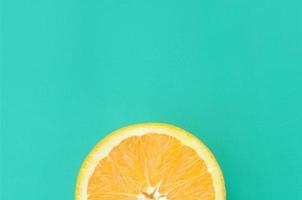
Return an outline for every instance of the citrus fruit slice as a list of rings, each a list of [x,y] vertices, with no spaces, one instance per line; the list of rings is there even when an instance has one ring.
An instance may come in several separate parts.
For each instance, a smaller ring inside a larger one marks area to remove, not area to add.
[[[85,160],[80,170],[77,181],[75,199],[78,200],[225,200],[226,198],[223,176],[218,164],[209,149],[199,140],[191,134],[184,130],[174,126],[166,124],[154,123],[146,123],[125,127],[114,132],[98,143]]]

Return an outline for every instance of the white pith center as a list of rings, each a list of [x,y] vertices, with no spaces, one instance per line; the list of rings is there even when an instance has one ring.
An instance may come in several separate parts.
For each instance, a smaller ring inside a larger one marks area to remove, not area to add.
[[[160,189],[157,187],[154,188],[148,188],[146,192],[142,192],[141,194],[137,195],[137,200],[168,200],[168,198],[164,195],[160,194],[158,190]]]

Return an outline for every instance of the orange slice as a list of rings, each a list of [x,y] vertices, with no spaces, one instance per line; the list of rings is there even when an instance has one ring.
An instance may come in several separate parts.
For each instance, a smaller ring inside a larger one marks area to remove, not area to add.
[[[209,149],[199,140],[191,134],[184,130],[174,126],[166,124],[154,123],[145,123],[126,127],[118,130],[112,133],[96,145],[96,146],[87,157],[80,170],[77,181],[75,199],[78,200],[225,200],[226,196],[223,176],[218,164]]]

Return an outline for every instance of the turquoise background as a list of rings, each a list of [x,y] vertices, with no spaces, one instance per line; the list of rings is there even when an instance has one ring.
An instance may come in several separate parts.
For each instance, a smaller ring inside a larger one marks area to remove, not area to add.
[[[26,199],[31,200],[73,199],[76,176],[83,160],[93,146],[108,133],[125,125],[142,122],[163,122],[175,124],[195,134],[209,146],[216,156],[224,172],[229,200],[271,199],[275,200],[302,199],[302,34],[302,4],[300,0],[252,0],[190,0],[186,1],[100,0],[2,0],[1,55],[1,199],[6,200]]]

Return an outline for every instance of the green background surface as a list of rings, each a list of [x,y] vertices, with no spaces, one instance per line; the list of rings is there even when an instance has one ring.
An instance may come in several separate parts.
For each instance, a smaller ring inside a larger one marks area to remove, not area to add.
[[[302,199],[302,161],[301,157],[302,135],[302,6],[301,0],[252,0],[192,0],[186,1],[82,0],[4,0],[2,2],[1,55],[1,199],[6,200],[26,199],[31,200],[73,199],[76,176],[83,160],[93,146],[108,133],[125,125],[142,122],[164,122],[174,124],[194,133],[209,146],[219,161],[225,176],[229,200],[241,200],[270,199],[277,200]]]

